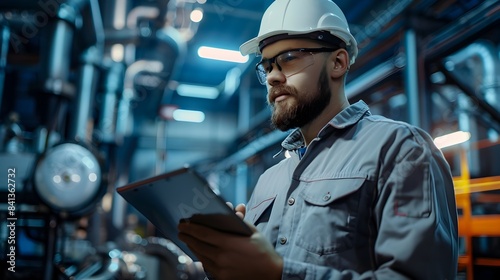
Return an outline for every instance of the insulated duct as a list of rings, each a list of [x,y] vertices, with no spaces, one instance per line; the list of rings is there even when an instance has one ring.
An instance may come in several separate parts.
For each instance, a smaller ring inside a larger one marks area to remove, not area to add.
[[[485,40],[479,40],[445,59],[446,61],[447,68],[454,67],[454,65],[463,63],[472,58],[477,58],[480,63],[481,73],[477,73],[477,77],[482,77],[480,83],[481,85],[480,92],[487,103],[500,111],[500,98],[496,88],[497,88],[500,83],[498,75],[500,68],[499,58],[496,52],[496,47],[492,42]]]
[[[479,40],[450,56],[445,59],[443,72],[448,79],[455,84],[482,109],[489,114],[492,119],[500,124],[500,113],[499,115],[500,104],[497,90],[499,82],[498,75],[500,69],[500,65],[496,47],[492,42],[484,40]],[[483,138],[479,134],[477,123],[470,116],[467,112],[472,110],[471,106],[472,102],[463,95],[459,95],[458,100],[458,104],[461,109],[458,118],[458,122],[459,130],[467,131],[471,133],[471,141],[467,142],[468,154],[470,170],[471,174],[478,174],[480,170],[480,157],[478,151],[471,149],[472,143],[475,143]],[[477,83],[479,87],[470,86],[461,82],[452,72],[457,65],[465,63],[474,58],[479,62],[477,67],[470,67],[474,73],[473,77],[480,77],[480,81],[471,81]]]

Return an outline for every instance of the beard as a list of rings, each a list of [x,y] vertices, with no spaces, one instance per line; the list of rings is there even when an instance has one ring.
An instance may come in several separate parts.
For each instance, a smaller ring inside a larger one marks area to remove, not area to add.
[[[330,88],[328,83],[327,72],[323,69],[318,80],[318,89],[315,93],[309,92],[298,92],[295,88],[288,86],[278,86],[271,89],[269,96],[273,96],[276,92],[283,93],[290,95],[286,100],[279,102],[282,104],[271,103],[269,102],[272,112],[271,121],[272,126],[282,131],[286,131],[293,128],[299,128],[309,123],[319,116],[327,106],[331,98]]]

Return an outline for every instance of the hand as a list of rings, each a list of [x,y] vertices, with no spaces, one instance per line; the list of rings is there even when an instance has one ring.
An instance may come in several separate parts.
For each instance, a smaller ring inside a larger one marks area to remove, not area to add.
[[[226,202],[226,203],[231,209],[235,210],[236,215],[240,217],[242,219],[244,219],[246,211],[246,206],[243,204],[239,204],[234,208],[232,203],[230,202]]]
[[[248,224],[254,233],[249,237],[245,237],[222,232],[203,226],[192,223],[182,223],[178,225],[179,233],[179,239],[185,242],[202,263],[205,270],[218,280],[235,279],[281,279],[283,263],[282,258],[277,254],[272,246],[256,229],[253,225]],[[244,209],[241,213],[244,215]]]

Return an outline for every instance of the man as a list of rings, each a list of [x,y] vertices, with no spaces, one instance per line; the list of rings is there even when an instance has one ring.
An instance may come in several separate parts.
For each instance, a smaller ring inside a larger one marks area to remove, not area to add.
[[[291,152],[291,158],[285,159],[262,174],[246,207],[239,205],[235,209],[255,231],[251,238],[234,236],[193,224],[179,224],[180,237],[200,259],[205,270],[217,279],[455,279],[457,264],[457,220],[453,184],[448,165],[428,134],[413,126],[370,114],[367,105],[361,101],[350,105],[344,92],[345,77],[357,54],[357,46],[341,10],[330,0],[276,0],[267,10],[262,19],[259,36],[241,45],[242,54],[255,53],[263,56],[256,68],[259,80],[267,86],[273,125],[282,130],[297,128],[282,143],[283,148]]]

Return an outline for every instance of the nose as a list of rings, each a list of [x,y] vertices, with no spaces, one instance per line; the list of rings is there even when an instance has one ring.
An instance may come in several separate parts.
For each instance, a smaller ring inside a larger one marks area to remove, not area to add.
[[[280,71],[278,66],[275,64],[271,71],[267,75],[267,80],[268,84],[272,86],[275,85],[283,83],[286,81],[286,76]]]

